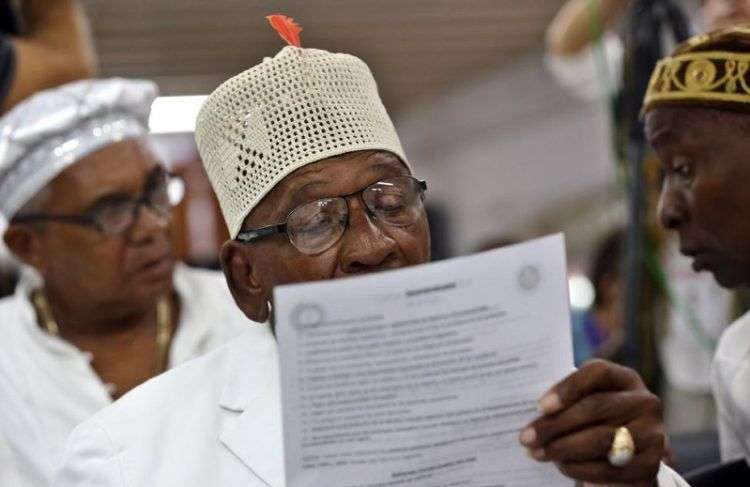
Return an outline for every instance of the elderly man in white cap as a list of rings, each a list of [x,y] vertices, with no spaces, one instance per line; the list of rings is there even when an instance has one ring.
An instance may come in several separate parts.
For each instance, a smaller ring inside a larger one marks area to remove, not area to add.
[[[298,26],[286,18],[272,15],[271,21],[292,45],[224,83],[208,98],[199,115],[196,136],[208,175],[219,198],[232,239],[224,245],[221,256],[224,271],[238,306],[255,322],[270,318],[272,289],[281,284],[351,276],[428,262],[430,253],[428,225],[422,202],[426,185],[414,176],[393,126],[379,98],[375,81],[367,66],[355,56],[299,47]],[[285,478],[284,471],[277,346],[271,334],[261,340],[248,334],[208,355],[152,380],[78,427],[71,437],[65,460],[54,485],[60,487],[169,486],[276,487],[313,484]],[[536,460],[556,462],[565,475],[587,481],[649,485],[672,486],[685,485],[673,472],[659,465],[665,448],[659,401],[646,390],[638,375],[627,369],[601,361],[590,364],[556,385],[539,403],[543,416],[523,430],[520,440]],[[608,462],[608,452],[616,435],[631,441],[616,441],[619,467]],[[362,478],[362,486],[375,485]]]
[[[194,270],[175,264],[168,232],[171,207],[168,189],[170,178],[147,142],[147,120],[157,89],[152,82],[112,79],[80,81],[34,95],[20,104],[0,120],[0,213],[11,223],[3,235],[8,247],[27,268],[14,296],[0,301],[0,438],[5,438],[0,471],[15,470],[26,486],[47,485],[72,428],[132,388],[172,366],[202,354],[251,327],[246,317],[236,309],[221,273]]]

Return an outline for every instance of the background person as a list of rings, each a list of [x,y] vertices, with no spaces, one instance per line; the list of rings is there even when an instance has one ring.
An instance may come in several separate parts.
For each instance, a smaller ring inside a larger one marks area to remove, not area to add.
[[[750,286],[750,229],[748,222],[750,171],[747,161],[750,127],[750,91],[748,87],[747,57],[750,52],[750,31],[746,26],[721,30],[685,43],[656,66],[645,102],[646,130],[649,141],[658,154],[664,174],[659,210],[661,223],[679,237],[681,252],[692,259],[694,271],[710,271],[719,284],[730,289]],[[725,462],[739,458],[750,459],[750,360],[750,315],[745,314],[723,333],[717,349],[712,372],[712,385],[717,403],[722,458]]]
[[[97,59],[87,19],[79,1],[75,0],[24,0],[18,4],[22,7],[16,11],[16,2],[4,0],[0,6],[3,19],[0,28],[0,113],[4,113],[22,100],[38,91],[56,86],[78,79],[89,78],[97,74]]]
[[[27,0],[20,2],[4,0],[0,2],[0,114],[4,113],[24,98],[42,89],[50,88],[73,80],[94,77],[97,72],[97,59],[87,19],[81,6],[77,0]],[[0,297],[11,294],[18,279],[18,266],[5,247],[4,243],[0,241]],[[0,214],[0,234],[8,224]]]
[[[3,237],[8,247],[26,268],[13,296],[0,300],[0,435],[6,438],[11,455],[3,455],[0,470],[15,468],[26,486],[47,485],[70,432],[76,425],[139,384],[173,366],[205,353],[250,327],[247,319],[235,309],[221,273],[193,270],[175,262],[168,233],[171,210],[169,175],[148,145],[146,123],[157,88],[152,82],[118,79],[79,81],[31,96],[0,119],[0,213],[11,222]]]

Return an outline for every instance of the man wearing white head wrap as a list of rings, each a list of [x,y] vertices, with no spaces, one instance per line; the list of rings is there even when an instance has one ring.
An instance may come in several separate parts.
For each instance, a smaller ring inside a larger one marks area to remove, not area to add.
[[[428,225],[422,202],[427,184],[414,177],[393,126],[379,98],[375,81],[367,66],[355,56],[299,47],[299,26],[281,15],[269,19],[290,44],[273,57],[223,83],[209,96],[198,118],[196,138],[209,177],[219,198],[232,239],[222,248],[221,261],[237,305],[254,321],[269,319],[272,290],[275,285],[349,276],[424,263],[431,257]],[[214,352],[147,383],[78,427],[71,437],[64,463],[54,485],[61,487],[93,487],[161,485],[243,487],[313,485],[300,479],[285,479],[283,456],[277,349],[273,339],[254,340],[244,336]],[[538,461],[557,461],[562,471],[575,478],[606,483],[631,482],[635,485],[654,485],[656,478],[661,487],[682,485],[670,470],[659,467],[665,446],[658,402],[634,372],[602,361],[581,369],[554,387],[539,403],[544,416],[525,429],[520,439]],[[616,427],[626,425],[632,430],[637,446],[632,464],[616,467],[606,462]],[[414,480],[414,486],[434,485],[430,480]],[[363,478],[361,485],[376,485]]]
[[[17,259],[24,263],[27,269],[13,296],[0,301],[0,435],[8,444],[0,458],[0,472],[15,469],[26,486],[46,486],[63,451],[64,441],[75,426],[116,398],[168,367],[193,358],[249,328],[247,318],[234,307],[222,274],[175,266],[168,231],[171,206],[168,191],[169,176],[147,144],[146,124],[157,89],[152,82],[118,79],[78,81],[38,94],[20,103],[0,121],[0,212],[10,223],[3,238]],[[261,334],[263,326],[252,327]]]

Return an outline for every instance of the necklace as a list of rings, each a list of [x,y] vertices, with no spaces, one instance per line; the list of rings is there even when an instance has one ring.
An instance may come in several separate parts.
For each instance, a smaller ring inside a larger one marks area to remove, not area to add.
[[[172,315],[170,303],[168,297],[163,297],[157,302],[156,309],[157,318],[156,325],[156,335],[155,339],[156,349],[156,357],[154,367],[154,375],[158,375],[167,369],[169,347],[172,336],[172,330],[171,325]],[[31,294],[31,300],[36,312],[38,320],[49,334],[55,336],[60,336],[59,326],[52,313],[48,302],[44,294],[39,289]]]

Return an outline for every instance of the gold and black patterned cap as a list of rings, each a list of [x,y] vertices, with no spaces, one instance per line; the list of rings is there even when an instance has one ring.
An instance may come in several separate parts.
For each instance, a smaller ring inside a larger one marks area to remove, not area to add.
[[[643,114],[654,108],[664,106],[691,106],[716,108],[750,113],[750,25],[742,25],[695,36],[676,48],[672,55],[659,61],[653,72],[646,94],[643,106]]]

